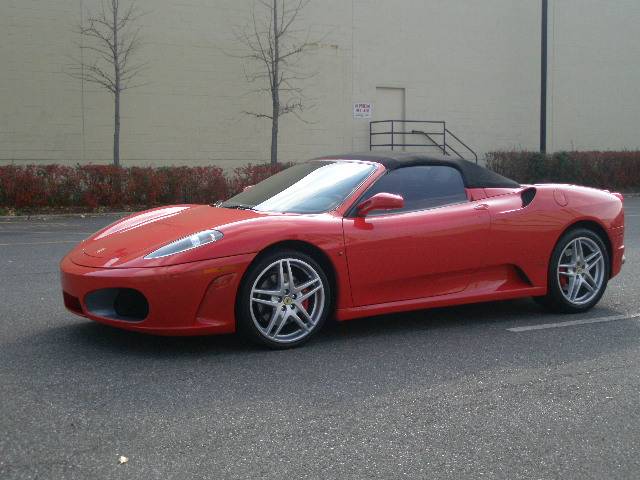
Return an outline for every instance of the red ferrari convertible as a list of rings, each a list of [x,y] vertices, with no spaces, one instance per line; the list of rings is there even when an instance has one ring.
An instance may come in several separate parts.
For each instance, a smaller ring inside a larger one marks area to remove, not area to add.
[[[136,213],[110,225],[79,244],[61,262],[61,279],[65,306],[73,312],[102,323],[126,329],[164,335],[226,334],[238,330],[272,348],[297,346],[318,332],[330,315],[340,320],[425,308],[532,296],[551,309],[564,312],[582,312],[594,306],[604,293],[608,280],[619,273],[624,260],[624,214],[621,194],[573,185],[522,185],[469,162],[415,154],[383,154],[368,153],[324,157],[290,167],[218,205],[177,205]]]

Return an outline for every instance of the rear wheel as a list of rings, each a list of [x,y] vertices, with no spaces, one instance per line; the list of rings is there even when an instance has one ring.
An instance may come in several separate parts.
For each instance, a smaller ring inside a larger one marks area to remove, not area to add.
[[[326,275],[321,266],[311,257],[300,252],[289,250],[282,250],[267,255],[251,266],[242,284],[237,307],[239,330],[253,340],[273,348],[287,348],[297,346],[307,341],[321,328],[330,312],[331,300],[330,286]]]
[[[610,266],[607,248],[599,235],[588,229],[581,228],[568,231],[560,240],[554,250],[549,267],[548,294],[537,300],[552,310],[570,313],[576,313],[588,310],[598,303],[606,288],[610,274],[609,270]]]

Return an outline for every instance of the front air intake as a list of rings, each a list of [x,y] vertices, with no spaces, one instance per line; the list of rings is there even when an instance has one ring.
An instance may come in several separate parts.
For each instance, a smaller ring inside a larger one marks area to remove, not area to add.
[[[77,313],[82,314],[82,307],[78,298],[72,295],[65,291],[63,291],[63,296],[65,307],[70,310]]]
[[[85,304],[88,312],[96,316],[117,320],[136,322],[142,321],[148,316],[149,310],[149,305],[147,300],[143,294],[137,290],[126,288],[109,288],[93,291],[86,295],[85,300]]]

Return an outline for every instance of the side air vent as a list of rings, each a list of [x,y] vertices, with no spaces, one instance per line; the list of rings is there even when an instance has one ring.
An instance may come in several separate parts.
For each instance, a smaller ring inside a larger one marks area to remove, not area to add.
[[[527,206],[532,202],[535,197],[536,193],[536,189],[532,187],[526,189],[521,192],[522,204],[523,208]]]

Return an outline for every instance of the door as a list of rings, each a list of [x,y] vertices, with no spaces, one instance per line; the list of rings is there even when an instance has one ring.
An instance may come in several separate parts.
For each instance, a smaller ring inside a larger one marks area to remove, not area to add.
[[[487,255],[490,220],[489,213],[475,202],[468,201],[460,173],[456,169],[446,166],[418,166],[400,168],[387,173],[367,191],[362,200],[380,192],[396,193],[403,196],[406,205],[401,210],[389,212],[371,212],[365,217],[344,218],[343,224],[354,307],[436,296],[462,291],[468,286],[470,273],[484,266]]]
[[[373,110],[373,120],[405,120],[405,88],[376,87],[376,98]],[[392,144],[390,143],[401,144],[406,144],[404,134],[388,134],[378,136],[375,143]],[[395,123],[393,126],[394,131],[403,131],[405,126],[401,123]],[[391,131],[391,123],[387,124],[382,124],[377,128],[387,131]],[[393,149],[404,150],[404,147],[396,147]]]

